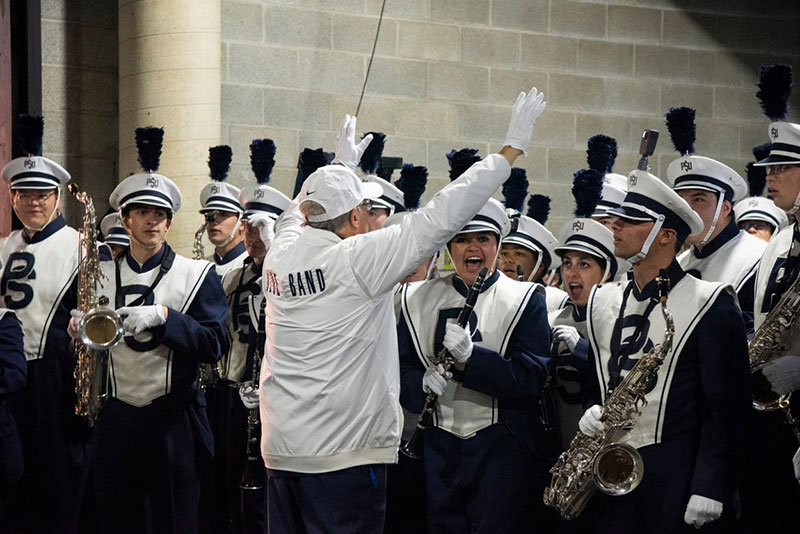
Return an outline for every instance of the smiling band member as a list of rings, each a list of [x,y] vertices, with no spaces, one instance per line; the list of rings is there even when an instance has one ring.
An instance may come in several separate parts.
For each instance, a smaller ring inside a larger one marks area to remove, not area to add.
[[[578,422],[584,411],[582,387],[587,375],[588,344],[586,326],[586,307],[592,288],[596,285],[613,279],[619,270],[628,271],[630,264],[614,256],[614,238],[611,230],[593,218],[604,187],[602,174],[592,169],[579,171],[575,175],[572,191],[576,201],[576,218],[564,224],[559,235],[560,245],[554,250],[561,260],[561,280],[570,300],[563,308],[548,315],[552,331],[553,378],[551,384],[551,391],[555,406],[561,447],[566,448],[578,429]]]
[[[123,319],[126,335],[110,351],[109,399],[105,403],[95,425],[94,471],[98,513],[101,532],[145,532],[148,521],[156,532],[197,533],[200,489],[199,472],[214,450],[203,396],[196,388],[199,362],[215,362],[226,349],[227,306],[222,287],[212,264],[204,260],[191,260],[174,253],[164,239],[181,204],[181,192],[169,178],[156,173],[164,130],[143,127],[136,132],[137,147],[144,172],[127,177],[111,192],[111,207],[119,210],[130,239],[130,248],[112,262],[101,262],[105,282],[100,292]],[[76,336],[74,320],[70,327],[71,335]]]
[[[649,385],[634,426],[621,438],[640,452],[645,472],[638,487],[620,497],[595,496],[597,533],[673,533],[732,517],[741,426],[750,404],[748,357],[743,319],[730,285],[699,280],[684,272],[674,257],[685,239],[703,232],[703,221],[677,193],[647,171],[638,170],[631,172],[627,195],[619,208],[610,211],[619,218],[613,224],[615,255],[633,262],[633,279],[627,282],[610,282],[595,286],[590,295],[587,310],[587,331],[591,349],[589,367],[596,375],[588,382],[596,388],[597,401],[604,401],[642,356],[664,340],[666,327],[658,306],[657,275],[669,278],[670,289],[666,304],[674,319],[673,345]],[[601,405],[594,404],[578,422],[581,431],[592,436],[603,429]],[[729,532],[723,524],[707,526]]]
[[[546,380],[549,349],[549,334],[543,288],[538,284],[516,282],[493,269],[502,236],[508,233],[510,224],[503,205],[491,198],[484,208],[447,244],[456,272],[446,277],[405,286],[402,299],[402,319],[398,326],[401,372],[401,403],[414,414],[421,412],[426,392],[431,391],[439,395],[435,416],[435,426],[427,430],[424,441],[424,456],[428,501],[429,531],[442,533],[529,532],[534,526],[530,502],[541,488],[537,479],[537,440],[540,436],[537,399]],[[467,327],[463,329],[454,323],[470,287],[484,266],[490,270]],[[444,345],[457,362],[450,376],[442,376],[440,367],[429,363]]]
[[[200,196],[201,207],[200,212],[205,218],[207,238],[216,247],[213,256],[206,258],[215,264],[217,274],[221,277],[231,270],[241,266],[247,255],[243,241],[244,228],[242,222],[244,211],[238,199],[240,188],[226,182],[232,156],[232,149],[226,145],[209,147],[209,162],[210,175],[213,181],[202,189]]]

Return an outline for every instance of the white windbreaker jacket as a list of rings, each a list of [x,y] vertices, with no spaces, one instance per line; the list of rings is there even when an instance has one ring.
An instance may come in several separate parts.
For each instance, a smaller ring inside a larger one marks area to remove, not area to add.
[[[400,224],[342,240],[332,232],[300,227],[303,220],[295,201],[275,226],[276,235],[266,258],[263,282],[266,298],[267,340],[261,373],[260,404],[262,427],[262,452],[267,468],[306,473],[323,473],[366,464],[396,462],[402,424],[397,339],[392,295],[397,283],[417,265],[440,248],[475,215],[510,174],[510,166],[503,156],[495,154],[476,164],[436,194],[426,206],[404,218]]]

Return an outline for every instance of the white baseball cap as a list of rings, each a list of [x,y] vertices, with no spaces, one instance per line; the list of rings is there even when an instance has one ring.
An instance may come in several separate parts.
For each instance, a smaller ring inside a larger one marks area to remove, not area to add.
[[[328,165],[318,169],[307,178],[303,187],[304,191],[301,195],[300,204],[306,201],[313,201],[321,205],[326,210],[324,214],[306,217],[311,222],[321,222],[330,220],[346,213],[360,205],[366,199],[378,199],[383,193],[383,189],[379,184],[372,182],[362,182],[354,172],[341,165]]]

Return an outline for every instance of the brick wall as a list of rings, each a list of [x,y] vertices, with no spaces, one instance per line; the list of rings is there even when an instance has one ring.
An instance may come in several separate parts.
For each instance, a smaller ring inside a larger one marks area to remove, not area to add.
[[[103,214],[108,205],[107,199],[117,181],[118,140],[117,75],[117,4],[106,0],[42,0],[42,106],[45,125],[43,153],[66,167],[75,181],[92,194],[99,215]],[[65,212],[73,225],[79,223],[83,213],[82,207],[71,199],[64,200]]]
[[[546,93],[548,108],[537,123],[529,158],[521,161],[532,183],[531,191],[552,195],[554,203],[550,226],[555,229],[571,214],[572,200],[569,191],[573,172],[585,166],[585,140],[594,133],[615,136],[621,149],[615,170],[625,173],[636,164],[639,137],[643,128],[658,128],[664,133],[651,166],[660,174],[674,157],[661,116],[669,106],[687,105],[697,108],[698,152],[743,170],[753,146],[765,142],[767,120],[760,115],[754,85],[760,62],[789,62],[800,68],[799,4],[777,0],[621,0],[595,1],[540,0],[388,0],[378,45],[359,119],[359,131],[376,130],[387,133],[386,155],[402,156],[405,161],[428,166],[432,174],[425,200],[446,183],[446,152],[452,148],[477,147],[482,155],[498,149],[505,133],[511,103],[518,92],[535,85]],[[273,185],[291,194],[298,151],[307,146],[332,148],[339,119],[355,112],[380,12],[381,0],[222,0],[222,140],[234,147],[233,183],[250,182],[248,142],[254,137],[271,137],[279,147]],[[794,108],[800,104],[798,89]]]

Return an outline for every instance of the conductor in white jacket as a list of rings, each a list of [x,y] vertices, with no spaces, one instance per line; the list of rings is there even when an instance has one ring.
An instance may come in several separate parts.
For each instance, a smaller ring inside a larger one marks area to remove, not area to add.
[[[402,223],[368,233],[369,200],[382,194],[379,185],[361,182],[353,171],[372,136],[355,145],[355,117],[346,117],[338,134],[335,161],[311,174],[283,217],[276,222],[274,240],[266,258],[263,282],[266,299],[267,341],[261,374],[260,403],[262,426],[262,452],[268,472],[268,532],[272,534],[297,531],[349,533],[382,532],[384,519],[386,464],[396,463],[402,423],[397,339],[392,294],[399,281],[418,264],[431,256],[472,218],[509,176],[512,163],[528,147],[535,120],[544,108],[543,95],[533,88],[529,94],[521,93],[514,105],[507,138],[501,151],[475,164],[464,175],[441,190],[426,206],[402,219]]]

